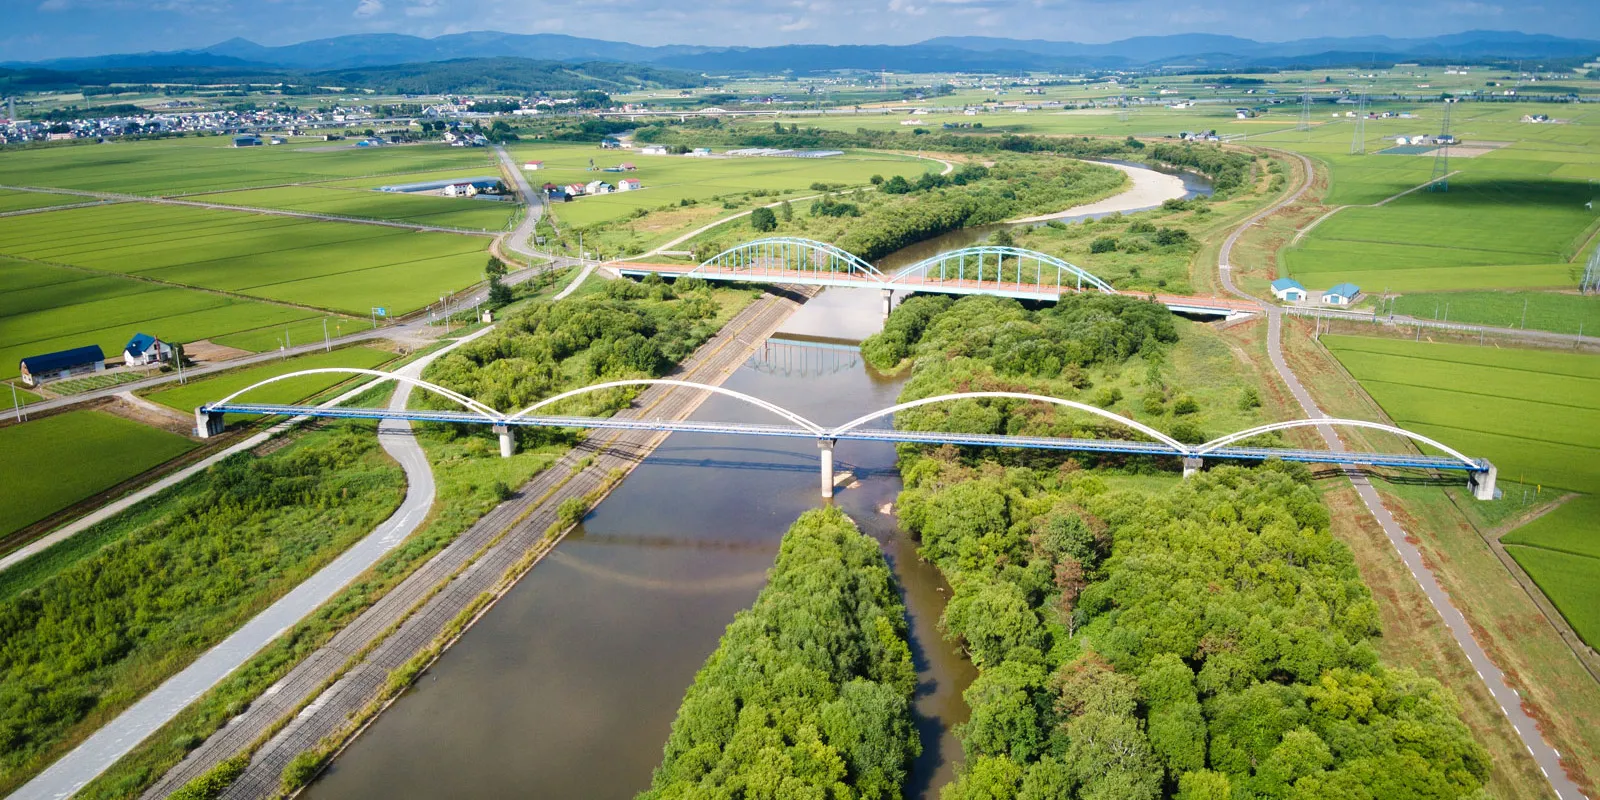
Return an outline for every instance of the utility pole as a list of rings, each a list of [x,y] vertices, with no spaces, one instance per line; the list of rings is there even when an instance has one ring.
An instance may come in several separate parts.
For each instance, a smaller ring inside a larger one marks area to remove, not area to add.
[[[23,419],[19,397],[15,384],[10,384],[13,396],[15,417],[20,423]]]
[[[1296,129],[1298,131],[1309,131],[1311,127],[1310,118],[1311,95],[1309,89],[1303,91],[1300,119]]]
[[[328,333],[326,316],[322,320],[322,325],[324,333],[325,343],[325,352],[331,352],[331,340]]]
[[[1356,155],[1364,155],[1366,151],[1364,128],[1367,114],[1367,95],[1364,87],[1359,97],[1356,115],[1356,123],[1349,154]]]
[[[1526,297],[1523,310],[1521,322],[1519,326],[1520,328],[1525,329],[1526,327],[1526,318],[1528,306],[1528,300]]]

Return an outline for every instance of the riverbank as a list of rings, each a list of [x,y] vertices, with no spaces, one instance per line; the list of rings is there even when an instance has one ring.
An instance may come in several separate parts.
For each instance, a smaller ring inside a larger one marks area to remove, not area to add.
[[[1170,199],[1181,199],[1187,196],[1189,190],[1180,176],[1163,172],[1144,166],[1119,163],[1104,164],[1122,171],[1129,177],[1131,184],[1130,188],[1116,195],[1091,203],[1077,206],[1053,213],[1009,220],[1007,224],[1023,224],[1044,222],[1072,217],[1100,215],[1121,212],[1125,213],[1155,207]]]

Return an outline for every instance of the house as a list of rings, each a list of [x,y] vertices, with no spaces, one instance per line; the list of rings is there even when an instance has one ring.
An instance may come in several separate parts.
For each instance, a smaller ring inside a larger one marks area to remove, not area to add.
[[[631,191],[641,189],[642,185],[638,179],[632,178],[624,178],[618,182],[618,191]]]
[[[454,183],[444,187],[443,192],[444,196],[449,197],[469,197],[476,196],[479,192],[479,188],[472,183]]]
[[[1299,302],[1304,300],[1308,294],[1304,286],[1291,278],[1277,278],[1270,283],[1273,294],[1279,299],[1288,302]]]
[[[668,155],[668,150],[666,145],[649,145],[641,149],[639,153],[646,155]]]
[[[605,149],[617,149],[621,147],[621,141],[612,137],[606,137],[601,140],[600,148]]]
[[[694,148],[690,155],[701,157],[710,156],[712,152],[711,148],[700,147],[698,148]]]
[[[74,374],[103,371],[105,367],[103,353],[98,345],[89,345],[73,349],[22,358],[20,362],[19,371],[24,384],[34,388],[49,379],[66,378]]]
[[[623,171],[636,171],[636,166],[631,162],[623,162],[619,165],[619,169]]]
[[[238,147],[260,146],[264,144],[261,137],[253,135],[242,135],[234,137],[233,146]]]
[[[582,196],[585,192],[585,186],[582,184],[570,184],[564,187],[565,193],[572,197]]]
[[[1321,298],[1323,304],[1345,306],[1350,305],[1356,300],[1360,293],[1359,286],[1346,282],[1336,285],[1324,292]]]
[[[171,345],[147,334],[137,332],[124,348],[124,365],[131,366],[145,366],[164,363],[171,359],[173,355],[173,349]]]
[[[615,189],[612,185],[600,180],[596,180],[586,184],[583,188],[583,193],[590,195],[611,193]]]
[[[543,168],[545,162],[539,161],[528,161],[523,166],[524,169],[528,171],[537,171]]]

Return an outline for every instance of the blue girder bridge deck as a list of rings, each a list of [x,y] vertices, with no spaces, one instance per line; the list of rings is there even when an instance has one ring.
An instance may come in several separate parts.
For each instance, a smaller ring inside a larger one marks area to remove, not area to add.
[[[419,422],[486,424],[532,427],[639,430],[866,441],[1038,449],[1116,454],[1165,456],[1180,458],[1190,455],[1161,442],[952,433],[863,428],[827,432],[826,436],[794,425],[574,416],[533,415],[492,420],[473,412],[303,406],[230,402],[203,406],[204,412],[374,420],[401,419]],[[1472,465],[1448,456],[1351,452],[1267,447],[1218,447],[1203,453],[1206,459],[1261,461],[1273,458],[1302,463],[1477,472],[1489,469],[1487,461]]]

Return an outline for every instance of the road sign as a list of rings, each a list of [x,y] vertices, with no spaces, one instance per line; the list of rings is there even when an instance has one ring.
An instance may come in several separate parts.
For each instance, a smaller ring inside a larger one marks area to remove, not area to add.
[[[385,317],[387,316],[387,311],[386,307],[376,307],[372,310],[376,316]]]

